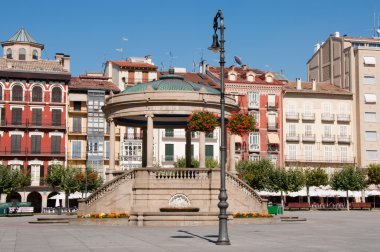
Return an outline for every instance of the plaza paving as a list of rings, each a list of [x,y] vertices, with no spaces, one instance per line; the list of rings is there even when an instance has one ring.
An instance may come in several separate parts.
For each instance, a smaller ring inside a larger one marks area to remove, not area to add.
[[[380,251],[380,211],[335,211],[329,212],[311,211],[309,212],[286,212],[284,216],[296,216],[308,218],[306,222],[298,222],[288,223],[280,222],[272,224],[239,224],[229,225],[229,233],[232,246],[218,246],[214,243],[217,238],[217,226],[187,227],[146,227],[142,228],[125,226],[99,225],[85,225],[75,222],[68,224],[28,224],[28,221],[35,220],[39,216],[25,217],[0,218],[0,252],[13,251],[99,251],[207,251],[314,251]]]

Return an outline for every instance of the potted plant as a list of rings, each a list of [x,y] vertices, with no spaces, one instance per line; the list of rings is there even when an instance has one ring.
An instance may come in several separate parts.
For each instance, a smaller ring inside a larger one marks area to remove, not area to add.
[[[253,115],[250,114],[236,113],[230,117],[227,124],[227,128],[230,132],[232,134],[242,136],[248,134],[248,133],[253,131],[255,127],[255,123]]]
[[[219,123],[218,122],[219,119],[217,115],[213,113],[204,110],[202,111],[195,111],[189,116],[187,128],[188,131],[197,131],[209,133],[207,132],[213,132],[216,127],[217,127]]]

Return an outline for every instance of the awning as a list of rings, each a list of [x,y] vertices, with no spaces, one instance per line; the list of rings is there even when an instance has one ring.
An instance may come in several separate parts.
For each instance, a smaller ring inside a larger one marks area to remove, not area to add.
[[[376,61],[375,57],[363,57],[364,63],[364,64],[369,65],[376,65]]]
[[[365,102],[366,103],[376,103],[377,101],[376,94],[364,94]]]
[[[268,140],[269,144],[278,144],[280,143],[278,134],[274,133],[269,133],[268,136]]]

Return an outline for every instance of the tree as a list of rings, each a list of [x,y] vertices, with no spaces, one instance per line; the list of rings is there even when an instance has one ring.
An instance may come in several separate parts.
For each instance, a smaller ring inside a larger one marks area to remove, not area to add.
[[[272,171],[269,175],[270,183],[270,190],[275,192],[279,192],[280,190],[281,196],[281,204],[284,205],[284,200],[283,193],[292,192],[298,191],[301,190],[304,185],[305,180],[304,177],[302,170],[298,169],[294,169],[286,170],[282,168],[278,168],[273,170]]]
[[[366,183],[364,174],[357,170],[352,166],[346,166],[340,171],[335,173],[332,177],[331,181],[331,185],[332,189],[337,190],[341,190],[346,191],[347,210],[349,210],[349,201],[348,192],[349,190],[353,191],[357,191],[362,190],[366,187]]]
[[[309,189],[311,186],[319,186],[324,185],[322,186],[328,185],[328,176],[326,172],[322,169],[320,168],[316,168],[318,169],[306,170],[305,171],[305,183],[307,194],[308,203],[310,204],[310,200]]]
[[[18,170],[13,170],[9,169],[4,166],[0,165],[0,198],[2,193],[4,193],[9,194],[7,193],[15,192],[22,188],[26,186],[29,186],[31,183],[30,175],[26,174],[22,171]]]
[[[86,168],[87,174],[83,172],[78,169],[74,176],[74,180],[79,184],[79,189],[82,193],[82,197],[84,192],[90,192],[94,191],[100,187],[103,183],[103,178],[99,176],[97,172],[96,172],[91,168]],[[86,180],[86,176],[87,178],[87,183]]]
[[[370,164],[368,167],[368,184],[372,184],[379,185],[380,183],[380,165],[378,164]]]
[[[239,162],[237,166],[237,170],[241,177],[253,188],[260,191],[270,189],[270,175],[274,168],[274,164],[269,160],[265,159],[261,159],[255,162],[249,161],[244,160]]]

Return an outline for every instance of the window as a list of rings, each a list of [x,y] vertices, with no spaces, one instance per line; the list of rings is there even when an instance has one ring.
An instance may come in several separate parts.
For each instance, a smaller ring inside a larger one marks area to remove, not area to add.
[[[3,126],[5,125],[5,109],[0,107],[0,125]]]
[[[366,131],[365,133],[365,137],[366,141],[377,141],[377,132],[375,131]]]
[[[375,122],[377,121],[376,116],[376,112],[365,112],[364,114],[364,118],[365,122]]]
[[[368,94],[364,94],[364,97],[365,103],[376,103],[377,101],[376,94],[372,94],[366,93]]]
[[[43,97],[42,94],[42,88],[39,86],[35,86],[32,90],[32,102],[42,102]]]
[[[343,162],[347,162],[348,160],[348,147],[346,146],[341,146],[340,149],[340,161]]]
[[[307,115],[311,115],[312,113],[312,104],[310,103],[305,103],[304,106],[304,114]]]
[[[328,115],[332,114],[331,113],[331,104],[329,103],[324,103],[323,106],[323,112],[321,113]]]
[[[19,60],[25,60],[26,58],[26,50],[24,48],[20,48],[19,51]]]
[[[41,152],[41,136],[39,135],[32,135],[31,138],[31,153],[34,154],[40,154]]]
[[[21,137],[23,136],[19,135],[12,135],[11,138],[11,153],[17,153],[17,154],[21,153]]]
[[[77,132],[78,133],[82,132],[82,118],[80,116],[77,116],[73,117],[73,129],[72,127],[73,132]]]
[[[81,101],[74,101],[73,103],[74,107],[74,111],[81,111]]]
[[[375,161],[378,160],[378,154],[377,150],[366,150],[366,159],[371,161]]]
[[[367,65],[375,66],[376,65],[376,61],[375,57],[371,57],[367,56],[368,57],[363,57],[364,64]]]
[[[2,90],[2,86],[0,84],[0,100],[2,100],[2,92],[3,94]]]
[[[236,75],[234,74],[229,74],[228,79],[231,81],[236,81]]]
[[[51,136],[51,153],[54,154],[60,154],[61,152],[61,136],[53,136],[55,135]]]
[[[254,81],[254,76],[252,75],[248,75],[247,77],[247,81],[252,82]]]
[[[205,132],[205,137],[208,138],[209,138],[213,139],[214,137],[214,132],[207,132],[206,134]]]
[[[32,111],[32,125],[35,126],[41,126],[42,124],[42,109],[37,108],[33,108]]]
[[[205,155],[206,159],[213,159],[214,155],[214,146],[212,145],[205,145]]]
[[[324,146],[324,155],[325,161],[331,162],[332,160],[332,146]]]
[[[61,110],[57,109],[52,109],[52,126],[61,126]]]
[[[363,78],[363,84],[368,85],[375,85],[376,83],[376,81],[375,76],[369,75],[365,75]]]
[[[191,144],[191,154],[192,160],[194,157],[194,146],[195,145]]]
[[[275,95],[273,94],[268,94],[268,107],[275,107]]]
[[[343,103],[340,103],[339,106],[339,114],[342,115],[347,115],[347,104]]]
[[[52,97],[51,101],[54,102],[56,102],[61,103],[62,101],[62,92],[61,88],[57,87],[54,87],[52,90]]]
[[[333,136],[332,135],[332,129],[331,125],[324,125],[324,136],[329,137]]]
[[[296,114],[297,109],[296,108],[296,104],[294,103],[288,103],[288,108],[287,108],[289,116],[290,115],[296,115],[297,113]]]
[[[104,155],[105,154],[104,158],[107,160],[109,160],[110,154],[110,142],[108,141],[103,142],[105,143],[105,151]]]
[[[312,156],[313,158],[313,145],[304,145],[304,149],[305,161],[311,161],[313,160]]]
[[[21,85],[14,85],[12,88],[12,101],[23,101],[23,89]]]
[[[291,160],[296,160],[297,156],[297,145],[293,144],[289,144],[288,147],[288,159]]]
[[[174,129],[165,129],[165,137],[174,137]]]
[[[72,143],[72,158],[81,158],[81,153],[82,141],[77,140],[73,140]]]
[[[250,111],[249,113],[253,115],[255,123],[255,124],[259,125],[260,123],[260,112],[255,110],[256,111]]]
[[[273,129],[277,128],[276,125],[276,115],[274,114],[268,114],[268,128],[272,128]]]
[[[293,124],[288,124],[288,136],[296,136],[296,124],[292,123]]]
[[[32,57],[32,59],[37,60],[38,60],[38,54],[37,50],[33,50]]]
[[[346,125],[341,125],[339,128],[339,135],[342,137],[347,137],[348,135],[348,129]]]
[[[261,155],[257,154],[253,153],[255,154],[250,154],[249,156],[249,160],[253,162],[259,161],[260,160],[260,156]]]
[[[13,58],[12,53],[12,52],[11,48],[8,48],[6,52],[6,55],[7,59],[12,59]]]
[[[30,169],[31,179],[31,186],[39,186],[40,184],[41,171],[40,171],[42,167],[43,170],[43,167],[38,165],[31,165],[31,171]]]
[[[21,125],[22,123],[22,108],[12,108],[12,125]]]
[[[165,161],[174,161],[174,144],[165,144]]]
[[[249,135],[249,151],[259,151],[260,149],[260,137],[259,132],[250,132]]]
[[[249,92],[248,95],[248,107],[251,108],[259,108],[259,93],[257,92]]]
[[[313,132],[312,129],[312,124],[305,124],[304,127],[304,132],[305,136],[311,136]]]

